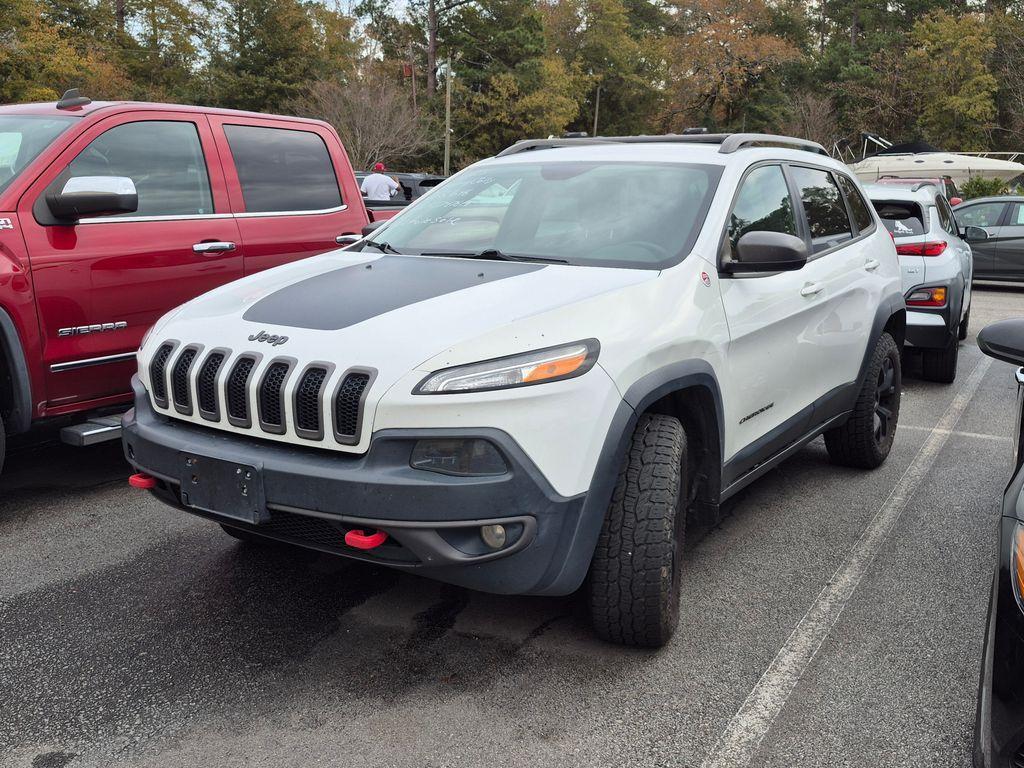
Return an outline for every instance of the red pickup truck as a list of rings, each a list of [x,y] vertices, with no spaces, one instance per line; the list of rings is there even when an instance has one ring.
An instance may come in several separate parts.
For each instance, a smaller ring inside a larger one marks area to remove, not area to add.
[[[63,417],[62,438],[78,445],[119,437],[119,419],[108,415],[116,407],[130,402],[130,378],[135,369],[135,353],[146,330],[166,311],[214,287],[260,270],[334,249],[375,220],[391,217],[397,208],[368,211],[340,138],[330,125],[318,121],[226,110],[162,104],[94,102],[71,91],[56,103],[0,106],[0,464],[2,468],[6,436],[25,432],[42,421]]]

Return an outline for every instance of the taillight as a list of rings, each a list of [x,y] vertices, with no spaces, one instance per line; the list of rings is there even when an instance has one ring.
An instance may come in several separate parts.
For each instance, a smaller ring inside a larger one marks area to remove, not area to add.
[[[906,299],[906,305],[911,306],[934,307],[942,307],[946,305],[947,295],[947,291],[946,287],[931,287],[929,288],[920,288],[916,289],[909,294]]]
[[[930,256],[937,256],[943,253],[947,247],[947,243],[943,241],[930,242],[907,244],[900,244],[896,245],[896,250],[899,255]]]

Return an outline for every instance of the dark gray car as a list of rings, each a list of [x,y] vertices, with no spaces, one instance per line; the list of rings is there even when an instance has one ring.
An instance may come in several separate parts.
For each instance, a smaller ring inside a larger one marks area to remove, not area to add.
[[[966,240],[970,243],[974,256],[974,279],[1024,282],[1024,196],[1002,196],[974,199],[954,207],[954,214],[960,227],[966,231]]]

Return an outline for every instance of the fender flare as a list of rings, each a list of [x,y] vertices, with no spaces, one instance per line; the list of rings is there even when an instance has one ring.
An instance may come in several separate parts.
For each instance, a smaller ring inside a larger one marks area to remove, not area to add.
[[[866,373],[867,367],[872,357],[877,343],[889,321],[898,313],[907,311],[903,293],[894,292],[881,302],[876,310],[871,331],[856,381],[858,391]],[[903,346],[903,339],[897,337],[896,342],[899,347]]]
[[[17,329],[11,317],[4,309],[0,307],[0,350],[12,379],[13,397],[5,429],[11,434],[17,434],[28,431],[31,425],[32,411],[32,398],[29,371]]]
[[[699,359],[689,359],[665,366],[646,375],[629,387],[614,414],[603,443],[566,557],[559,571],[550,576],[536,594],[561,595],[568,594],[579,588],[588,572],[610,501],[639,416],[653,403],[671,392],[697,385],[708,390],[715,404],[715,418],[718,429],[719,467],[724,443],[724,408],[717,377],[709,362]]]

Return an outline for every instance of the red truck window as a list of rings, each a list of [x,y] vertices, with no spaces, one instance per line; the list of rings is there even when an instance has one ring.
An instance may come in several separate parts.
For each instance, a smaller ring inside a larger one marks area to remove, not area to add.
[[[247,213],[287,212],[292,211],[322,211],[341,207],[342,201],[338,182],[326,144],[319,135],[307,131],[239,125],[225,125],[224,129],[237,171]]]
[[[167,121],[138,121],[113,127],[92,141],[69,166],[70,176],[120,176],[132,178],[138,194],[138,211],[121,216],[171,216],[212,214],[214,210],[212,192],[199,136],[194,123]]]

